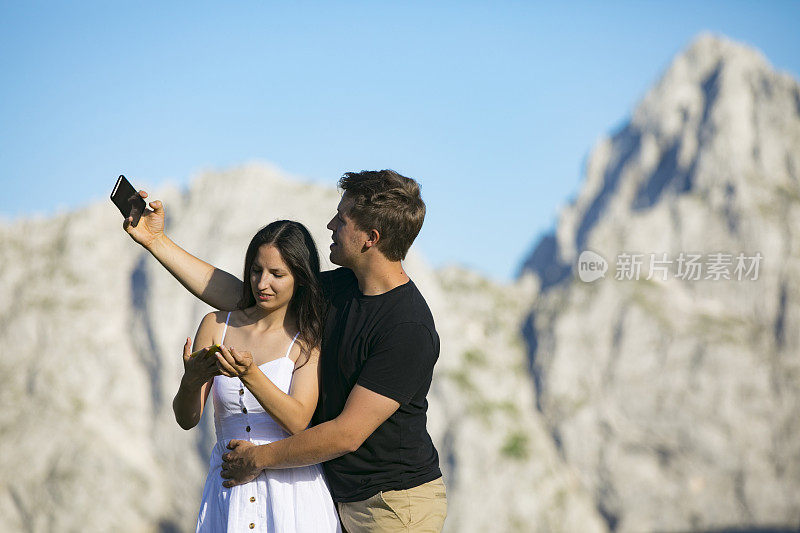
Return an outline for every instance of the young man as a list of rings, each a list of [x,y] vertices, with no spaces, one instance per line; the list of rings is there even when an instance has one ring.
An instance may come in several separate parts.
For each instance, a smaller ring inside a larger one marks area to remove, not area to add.
[[[419,291],[400,265],[423,223],[425,210],[417,182],[392,170],[346,173],[338,183],[344,193],[334,216],[327,226],[332,232],[330,259],[341,268],[321,274],[329,307],[322,344],[317,425],[285,439],[260,447],[246,441],[231,440],[222,471],[226,487],[249,482],[265,468],[288,468],[324,462],[327,479],[345,529],[351,533],[363,531],[441,531],[446,514],[446,497],[436,451],[426,428],[427,394],[440,345],[430,310]],[[242,281],[190,255],[164,235],[164,209],[156,200],[135,229],[127,222],[124,229],[162,263],[188,290],[210,305],[223,310],[235,309]]]

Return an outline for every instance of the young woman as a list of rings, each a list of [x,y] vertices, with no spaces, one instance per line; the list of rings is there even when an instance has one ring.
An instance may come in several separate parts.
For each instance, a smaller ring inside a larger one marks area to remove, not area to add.
[[[266,470],[250,483],[230,488],[222,486],[221,459],[231,439],[246,440],[258,444],[266,444],[303,430],[308,426],[317,403],[319,347],[323,324],[323,303],[319,281],[319,258],[313,240],[304,225],[290,221],[277,221],[260,230],[253,238],[246,253],[242,293],[238,311],[209,313],[202,321],[195,336],[194,349],[202,351],[192,357],[189,338],[184,347],[184,375],[173,403],[176,420],[185,430],[196,426],[200,419],[208,394],[212,393],[217,442],[213,449],[197,522],[197,531],[340,532],[339,521],[320,465],[278,470]],[[214,344],[222,345],[215,354],[206,348]]]

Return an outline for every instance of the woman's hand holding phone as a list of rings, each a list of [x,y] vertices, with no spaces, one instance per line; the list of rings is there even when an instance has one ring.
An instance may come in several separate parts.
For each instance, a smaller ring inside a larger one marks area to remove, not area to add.
[[[217,364],[217,360],[215,356],[216,350],[212,350],[212,347],[205,348],[194,353],[191,352],[191,341],[188,337],[183,349],[184,380],[189,388],[199,388],[215,376],[221,374]]]
[[[133,227],[131,216],[124,220],[123,226],[124,230],[129,234],[134,241],[148,249],[156,239],[163,237],[164,233],[164,226],[165,214],[162,202],[158,200],[149,203],[150,209],[145,209],[138,224]],[[144,200],[148,197],[147,193],[143,190],[138,193]]]

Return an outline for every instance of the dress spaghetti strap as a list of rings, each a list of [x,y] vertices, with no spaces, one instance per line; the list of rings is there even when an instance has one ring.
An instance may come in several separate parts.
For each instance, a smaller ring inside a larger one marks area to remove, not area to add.
[[[220,345],[223,345],[227,330],[228,326],[228,322],[231,314],[231,312],[228,312],[226,319],[225,325],[223,331],[222,337],[220,341]]]
[[[299,331],[298,331],[293,338],[286,352],[284,357],[288,359],[289,359],[289,355],[294,344],[300,333]]]

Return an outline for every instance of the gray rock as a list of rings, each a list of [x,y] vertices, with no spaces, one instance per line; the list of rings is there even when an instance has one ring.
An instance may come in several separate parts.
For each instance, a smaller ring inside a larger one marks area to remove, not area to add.
[[[527,320],[528,351],[537,388],[537,404],[566,462],[575,469],[611,528],[621,531],[677,531],[727,528],[796,528],[800,523],[800,364],[797,328],[800,280],[797,225],[800,220],[800,84],[788,75],[775,71],[757,51],[717,36],[703,35],[681,53],[636,108],[628,124],[596,145],[587,163],[585,183],[575,201],[562,212],[554,233],[542,241],[525,266],[543,285]],[[701,253],[706,267],[718,252],[733,254],[729,280],[705,279],[710,272],[704,269],[701,281],[679,279],[674,263],[667,275],[648,278],[650,253],[676,260],[681,252]],[[575,264],[582,250],[596,251],[611,264],[605,278],[589,283],[578,280]],[[763,255],[757,280],[737,280],[734,271],[738,252]],[[640,281],[615,279],[622,252],[644,254]]]

